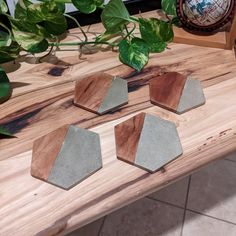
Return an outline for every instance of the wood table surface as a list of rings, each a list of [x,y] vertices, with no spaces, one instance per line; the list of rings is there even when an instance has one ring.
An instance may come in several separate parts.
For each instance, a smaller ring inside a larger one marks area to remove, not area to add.
[[[0,105],[0,125],[4,125],[15,134],[18,138],[0,140],[0,234],[5,236],[12,235],[63,235],[94,220],[147,195],[189,174],[210,162],[236,150],[236,61],[233,51],[172,43],[164,53],[158,54],[151,54],[149,63],[140,74],[134,74],[133,70],[119,62],[117,53],[102,47],[97,53],[94,48],[86,49],[87,53],[80,58],[77,52],[68,47],[64,47],[42,63],[35,63],[35,59],[29,56],[19,59],[15,64],[9,63],[2,66],[6,69],[14,88],[12,99]],[[63,190],[34,178],[30,174],[30,169],[33,141],[43,135],[60,127],[66,124],[71,124],[90,129],[100,134],[103,158],[103,168],[92,176],[68,191]],[[146,112],[172,121],[176,123],[183,147],[184,154],[160,171],[154,174],[150,174],[143,170],[118,160],[117,161],[115,149],[114,126],[140,112]],[[129,83],[129,103],[117,111],[106,115],[100,116],[72,105],[75,80],[81,76],[97,71],[104,71],[127,79]],[[169,71],[176,71],[197,78],[202,82],[206,99],[205,105],[181,115],[176,114],[151,104],[149,100],[148,80]],[[102,31],[102,25],[96,24],[88,28],[92,38],[97,33]],[[77,41],[78,30],[74,28],[64,41]],[[153,16],[155,12],[143,14]]]

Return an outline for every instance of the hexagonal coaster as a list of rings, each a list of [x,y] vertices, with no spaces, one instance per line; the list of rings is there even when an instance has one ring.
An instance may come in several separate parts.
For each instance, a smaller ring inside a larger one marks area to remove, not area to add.
[[[128,88],[127,81],[117,77],[114,77],[108,74],[101,72],[99,72],[88,76],[81,79],[76,82],[75,91],[74,103],[75,105],[98,114],[101,115],[110,111],[113,111],[118,108],[128,103]]]
[[[115,127],[116,150],[118,159],[139,167],[148,171],[152,173],[155,172],[171,161],[173,160],[182,154],[182,147],[177,131],[176,127],[174,123],[149,114],[141,113],[123,122]]]
[[[200,81],[185,76],[179,73],[175,72],[171,72],[160,76],[150,81],[150,99],[153,104],[160,106],[164,108],[180,114],[205,104],[205,97],[201,85]]]
[[[66,125],[40,138],[34,142],[33,149],[33,153],[31,167],[31,174],[32,176],[67,190],[74,186],[97,171],[102,167],[102,161],[99,135],[93,132],[74,126]]]

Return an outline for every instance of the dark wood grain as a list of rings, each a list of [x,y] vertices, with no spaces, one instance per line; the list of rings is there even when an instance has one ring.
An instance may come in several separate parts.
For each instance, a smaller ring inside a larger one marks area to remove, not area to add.
[[[160,106],[172,111],[176,111],[177,108],[180,100],[185,83],[187,79],[187,76],[185,76],[179,73],[175,72],[170,72],[163,75],[153,79],[150,82],[150,99],[153,104]]]
[[[31,175],[35,177],[43,180],[47,180],[51,170],[63,143],[68,130],[69,125],[66,125],[62,127],[36,140],[33,145],[33,151],[31,167]]]
[[[115,127],[115,128],[116,150],[118,159],[119,159],[132,164],[134,163],[137,150],[140,137],[143,126],[145,115],[145,113],[141,113],[123,122]]]
[[[106,73],[100,72],[93,74],[82,78],[76,81],[75,92],[74,103],[75,105],[85,109],[93,112],[97,112],[100,106],[110,87],[112,83],[112,76]]]

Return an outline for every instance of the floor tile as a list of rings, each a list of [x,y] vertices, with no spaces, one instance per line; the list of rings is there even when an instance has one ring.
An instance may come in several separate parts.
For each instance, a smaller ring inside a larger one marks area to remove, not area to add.
[[[104,220],[104,218],[102,218],[89,224],[77,230],[76,230],[71,233],[65,236],[98,236],[99,232],[100,229]]]
[[[176,205],[176,206],[185,207],[185,204],[188,186],[189,177],[185,177],[185,178],[178,181],[148,196],[154,199],[170,203]]]
[[[144,198],[109,215],[106,219],[103,226],[100,236],[155,236],[159,235],[166,236],[180,236],[184,210],[167,204],[155,201],[150,199]]]
[[[226,156],[225,159],[229,160],[234,161],[236,162],[236,152],[232,153]]]
[[[184,222],[183,232],[182,236],[235,236],[236,234],[236,225],[224,222],[220,220],[215,219],[205,216],[201,215],[188,211],[186,213],[185,224]]]
[[[205,167],[196,173],[192,175],[189,193],[189,197],[188,201],[187,208],[201,213],[231,222],[236,223],[236,162],[229,161],[225,160],[219,160]]]

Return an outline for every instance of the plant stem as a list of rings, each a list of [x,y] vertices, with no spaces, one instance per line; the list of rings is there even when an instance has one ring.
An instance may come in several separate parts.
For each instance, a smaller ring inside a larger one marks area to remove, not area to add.
[[[86,45],[93,44],[97,45],[101,44],[108,45],[114,47],[119,45],[115,43],[106,42],[102,42],[90,41],[85,42],[85,41],[83,42],[70,42],[72,43],[68,42],[61,43],[55,42],[49,42],[49,46],[75,46]]]
[[[8,31],[8,32],[12,39],[12,34],[9,28],[2,23],[0,21],[0,26],[1,26]]]
[[[76,23],[78,27],[81,31],[84,36],[85,40],[86,43],[88,40],[88,38],[85,32],[77,20],[78,19],[76,19],[73,17],[65,13],[64,16],[65,16],[71,19]]]
[[[137,24],[133,23],[133,27],[131,31],[129,32],[126,26],[125,28],[127,32],[127,35],[122,39],[126,39],[130,37],[135,30],[136,29],[136,25]]]
[[[137,17],[131,16],[130,15],[130,19],[134,22],[139,22],[139,19]]]

